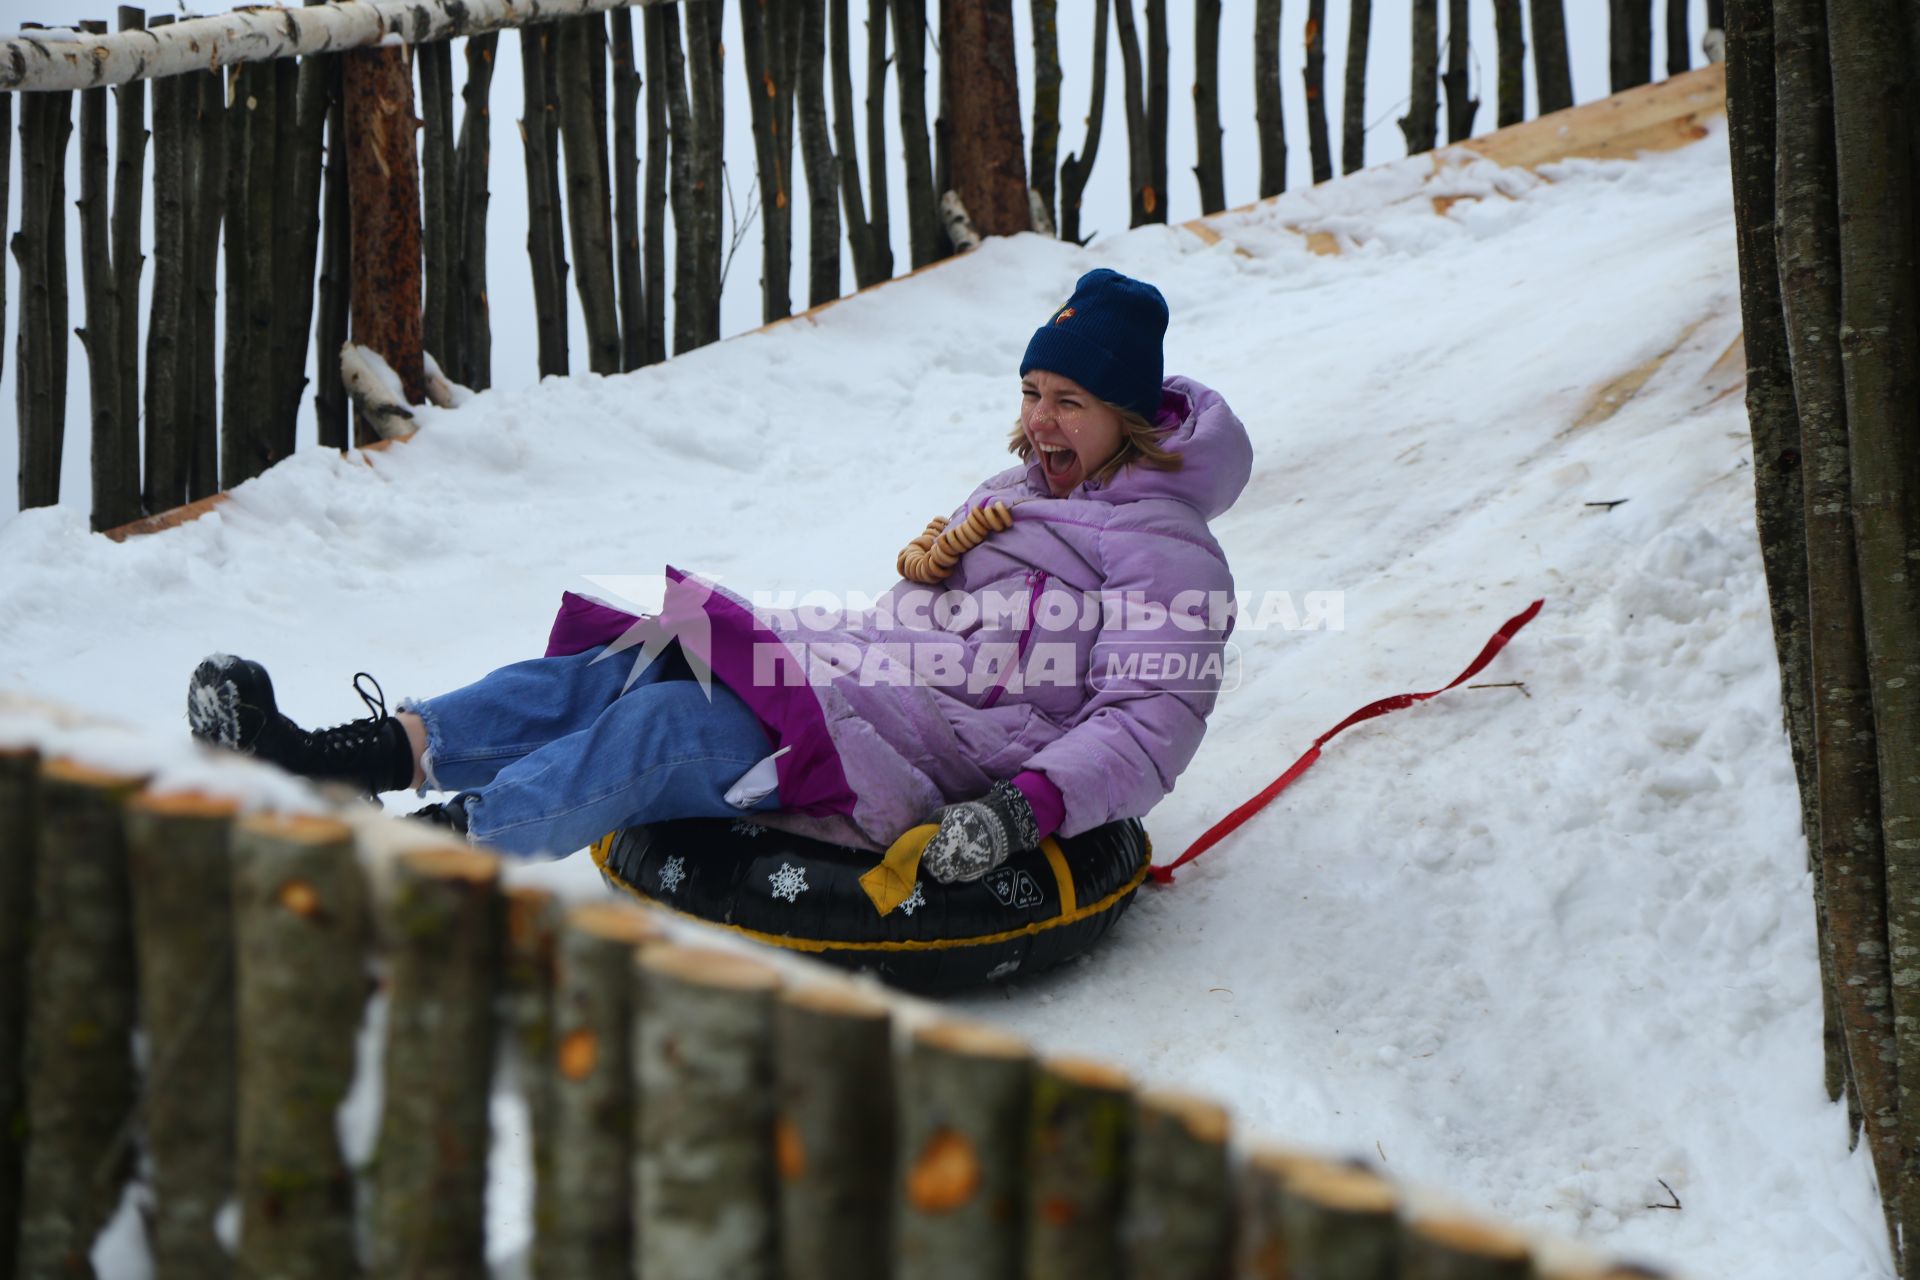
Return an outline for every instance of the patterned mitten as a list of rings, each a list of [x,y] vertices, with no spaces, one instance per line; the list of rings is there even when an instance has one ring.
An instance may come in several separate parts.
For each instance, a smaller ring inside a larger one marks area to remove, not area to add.
[[[1011,854],[1036,847],[1040,843],[1034,812],[1024,794],[1010,780],[996,782],[986,796],[976,800],[944,807],[934,815],[939,829],[926,846],[920,865],[932,878],[943,883],[977,881],[1003,863]]]

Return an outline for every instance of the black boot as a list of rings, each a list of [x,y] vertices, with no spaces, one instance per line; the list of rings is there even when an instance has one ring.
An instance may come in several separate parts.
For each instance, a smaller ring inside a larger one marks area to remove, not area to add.
[[[440,827],[464,837],[468,831],[468,819],[466,811],[467,795],[462,793],[447,801],[430,804],[407,814],[408,818],[429,825]]]
[[[269,674],[256,662],[227,655],[213,655],[200,664],[189,681],[188,714],[194,737],[203,742],[260,758],[303,777],[356,784],[370,795],[409,787],[414,770],[411,748],[402,724],[386,712],[383,693],[370,675],[357,673],[353,684],[372,716],[319,731],[303,730],[278,711]],[[363,679],[373,686],[371,695],[360,685]]]

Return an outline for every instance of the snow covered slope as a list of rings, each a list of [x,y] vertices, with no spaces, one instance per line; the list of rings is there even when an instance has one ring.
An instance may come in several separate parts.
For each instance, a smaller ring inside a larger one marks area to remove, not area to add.
[[[1461,152],[1387,165],[1227,220],[1216,244],[1176,228],[1147,228],[1078,248],[1024,236],[798,321],[625,377],[568,379],[425,416],[415,442],[369,457],[299,454],[196,523],[119,545],[88,534],[78,509],[33,510],[0,527],[0,682],[184,737],[183,680],[200,655],[221,648],[267,661],[292,712],[318,722],[361,714],[348,678],[367,669],[393,694],[438,692],[540,648],[557,595],[590,575],[653,574],[666,559],[747,589],[878,591],[904,541],[1004,462],[1020,350],[1082,270],[1105,264],[1158,282],[1173,307],[1168,367],[1218,386],[1250,425],[1258,453],[1250,490],[1216,527],[1245,592],[1344,592],[1343,630],[1241,629],[1244,684],[1222,700],[1199,758],[1149,824],[1164,859],[1276,774],[1320,732],[1375,696],[1444,684],[1504,619],[1540,595],[1547,608],[1481,679],[1520,687],[1466,689],[1352,731],[1275,807],[1137,907],[1097,955],[1066,973],[961,1002],[1053,1049],[1108,1056],[1152,1083],[1189,1085],[1230,1099],[1248,1131],[1371,1154],[1397,1176],[1451,1191],[1477,1208],[1702,1275],[1831,1280],[1890,1275],[1870,1173],[1822,1091],[1813,925],[1752,520],[1749,446],[1738,382],[1736,278],[1724,133],[1636,162],[1566,162],[1537,176]],[[1292,227],[1330,232],[1345,252],[1317,255]]]

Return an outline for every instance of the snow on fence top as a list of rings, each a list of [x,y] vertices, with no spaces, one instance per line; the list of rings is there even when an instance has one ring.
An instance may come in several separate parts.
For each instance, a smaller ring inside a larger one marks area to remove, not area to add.
[[[190,18],[162,27],[95,36],[63,27],[29,31],[0,40],[0,91],[84,90],[242,63],[337,52],[385,43],[419,44],[654,3],[662,0],[338,0],[334,3],[300,8],[257,6],[218,15]]]

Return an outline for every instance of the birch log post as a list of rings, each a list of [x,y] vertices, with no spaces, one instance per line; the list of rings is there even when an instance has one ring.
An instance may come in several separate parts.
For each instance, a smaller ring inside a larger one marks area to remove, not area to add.
[[[404,49],[359,50],[345,58],[345,75],[352,263],[351,322],[353,341],[379,353],[399,378],[408,404],[422,404],[426,398],[421,336],[422,302],[420,196],[412,86]],[[378,434],[364,418],[356,422],[356,443],[370,443]]]
[[[18,500],[22,509],[58,502],[64,437],[66,386],[65,156],[71,129],[71,95],[66,93],[26,94],[21,104],[21,226],[11,243],[21,279],[16,365],[16,411],[19,435]]]
[[[597,15],[558,24],[551,67],[553,91],[558,105],[566,184],[564,200],[574,267],[574,279],[585,319],[589,370],[606,376],[621,371],[621,346],[609,192],[606,180],[607,117],[603,108],[607,67],[606,19]]]
[[[374,1274],[423,1280],[461,1280],[486,1272],[485,1201],[495,1023],[492,1003],[500,978],[499,859],[460,845],[401,853],[393,863],[390,896],[383,913],[388,946],[388,1018],[381,1126],[373,1179],[372,1252]]]
[[[236,972],[236,1168],[242,1227],[237,1264],[242,1273],[296,1280],[335,1280],[356,1275],[353,1180],[339,1146],[335,1115],[351,1088],[356,1066],[356,1044],[367,999],[368,892],[347,825],[329,818],[263,815],[241,819],[233,835]]]
[[[206,497],[219,489],[218,395],[216,330],[217,278],[221,229],[226,216],[227,111],[225,86],[219,73],[205,72],[189,76],[189,160],[183,160],[189,251],[184,283],[187,320],[183,335],[192,344],[184,359],[191,410],[187,428],[189,443],[188,498]]]
[[[1536,1272],[1526,1239],[1504,1228],[1467,1219],[1429,1218],[1403,1224],[1401,1244],[1401,1280],[1532,1280]]]
[[[77,331],[86,352],[89,377],[91,432],[91,527],[95,532],[127,523],[140,516],[138,425],[123,418],[121,332],[118,281],[112,260],[107,89],[84,90],[80,108],[80,194],[81,263],[85,302],[85,327]],[[89,22],[82,26],[104,33],[105,23]]]
[[[1024,1250],[1025,1156],[1031,1101],[1032,1062],[1025,1044],[1003,1032],[982,1026],[951,1023],[927,1027],[913,1034],[906,1056],[900,1092],[900,1181],[896,1201],[895,1275],[901,1280],[992,1280],[1018,1274]]]
[[[771,1280],[778,1268],[778,1217],[773,1146],[772,1019],[779,977],[768,967],[733,953],[660,945],[641,952],[637,963],[640,998],[634,1049],[639,1108],[634,1216],[638,1273],[652,1280],[704,1280],[719,1275],[741,1280]]]
[[[208,1280],[232,1273],[232,1259],[215,1231],[216,1216],[234,1187],[235,1127],[234,1098],[235,1023],[233,881],[229,841],[237,806],[231,801],[195,794],[146,792],[129,802],[126,823],[142,1026],[148,1047],[143,1113],[153,1201],[146,1217],[156,1280]]]
[[[917,269],[944,256],[930,143],[926,110],[926,61],[927,29],[925,0],[892,0],[895,67],[900,96],[899,111],[904,154],[911,267]]]
[[[659,943],[665,935],[655,917],[628,901],[584,906],[569,912],[557,936],[552,999],[553,1041],[540,1069],[550,1108],[549,1164],[535,1187],[535,1275],[546,1280],[627,1280],[633,1269],[632,1181],[635,1097],[632,1051],[635,1001],[632,967],[637,949]]]
[[[1233,1263],[1235,1193],[1227,1146],[1230,1119],[1225,1109],[1210,1100],[1172,1092],[1143,1092],[1136,1101],[1129,1166],[1127,1225],[1122,1237],[1126,1274],[1134,1280],[1229,1280]]]
[[[183,168],[188,162],[188,106],[195,91],[191,78],[170,78],[153,83],[154,247],[155,269],[146,356],[143,505],[153,514],[186,502],[190,399],[181,392],[190,385],[183,377],[183,357],[192,347],[186,336],[185,283],[189,228],[185,217],[186,175]],[[171,16],[155,16],[155,26],[170,25]]]
[[[1202,214],[1213,214],[1226,208],[1219,100],[1219,55],[1221,0],[1197,0],[1195,7],[1195,68],[1193,90],[1196,123],[1197,159],[1194,169],[1199,188]]]
[[[779,1184],[781,1276],[786,1280],[887,1280],[892,1259],[886,1225],[890,1211],[894,1154],[894,1075],[890,1013],[886,1003],[836,988],[812,988],[786,993],[775,1010],[776,1080],[775,1146]]]
[[[30,953],[33,939],[33,894],[39,826],[37,793],[38,755],[29,749],[0,749],[0,1274],[11,1275],[16,1249],[22,1189],[21,1177],[26,1123],[24,1076]]]
[[[569,369],[566,296],[567,261],[563,239],[558,150],[558,109],[554,94],[555,28],[545,26],[524,28],[520,31],[523,80],[523,115],[520,126],[525,161],[529,216],[527,244],[533,280],[540,377],[566,375]]]
[[[1258,196],[1264,199],[1285,192],[1287,151],[1284,128],[1284,110],[1279,69],[1281,0],[1256,0],[1254,9],[1253,44],[1255,115],[1260,157]],[[1127,4],[1130,0],[1113,0],[1116,5]]]
[[[1133,1103],[1130,1081],[1123,1072],[1101,1063],[1068,1058],[1043,1061],[1035,1073],[1028,1143],[1029,1167],[1025,1215],[1025,1274],[1033,1280],[1065,1280],[1121,1274],[1120,1225],[1123,1221]]]
[[[620,10],[610,15],[613,74],[613,176],[615,231],[622,371],[630,371],[648,363],[646,295],[642,270],[642,218],[640,198],[640,168],[637,121],[642,85],[630,11]]]
[[[497,33],[470,37],[465,45],[466,81],[462,91],[463,111],[456,150],[457,252],[454,283],[455,313],[455,366],[444,366],[454,381],[476,391],[491,387],[491,329],[487,266],[487,220],[490,201],[489,181],[491,134],[490,91],[498,44]]]
[[[65,759],[45,763],[39,777],[39,847],[35,866],[34,931],[29,973],[25,1084],[28,1103],[17,1257],[18,1274],[28,1279],[83,1273],[95,1238],[117,1206],[122,1183],[133,1169],[137,1079],[132,1049],[136,1004],[132,931],[122,813],[125,802],[142,784],[138,777],[99,771]]]
[[[556,937],[563,911],[549,891],[525,887],[513,887],[503,890],[503,969],[500,1017],[503,1046],[503,1071],[518,1085],[527,1106],[535,1197],[534,1237],[539,1240],[546,1228],[539,1214],[538,1195],[551,1176],[553,1145],[553,1095],[550,1065],[553,1041],[553,989]]]
[[[115,165],[112,225],[112,253],[120,328],[118,339],[121,366],[119,415],[132,442],[133,468],[137,473],[139,462],[140,377],[139,324],[140,280],[145,259],[140,250],[147,139],[145,85],[136,83],[115,89],[116,124]],[[121,32],[144,32],[147,22],[143,8],[121,4],[116,17]],[[134,481],[134,504],[140,501],[137,475]]]
[[[1350,0],[1344,85],[1342,130],[1342,173],[1353,173],[1364,166],[1366,125],[1365,96],[1367,56],[1370,43],[1371,0]]]
[[[1106,93],[1109,0],[1095,0],[1090,107],[1086,119],[1086,135],[1080,152],[1069,154],[1062,166],[1059,227],[1061,239],[1077,244],[1084,244],[1080,229],[1082,197],[1088,177],[1096,159],[1100,140]]]

